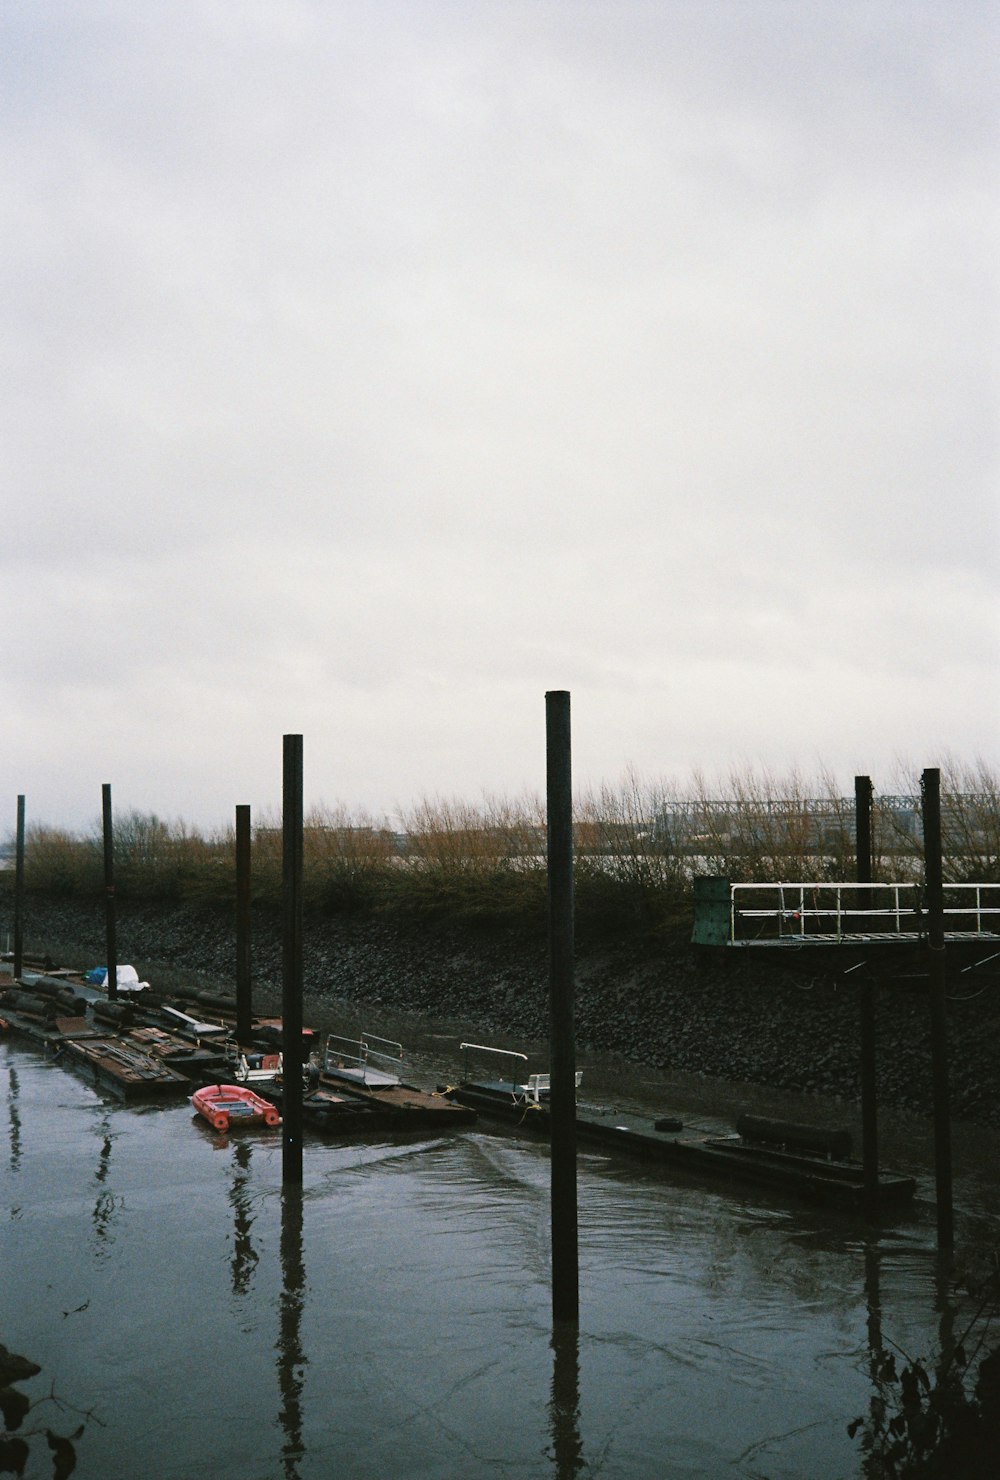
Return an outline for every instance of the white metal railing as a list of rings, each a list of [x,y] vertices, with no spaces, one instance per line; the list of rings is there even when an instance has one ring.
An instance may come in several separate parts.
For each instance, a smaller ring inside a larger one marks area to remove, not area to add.
[[[549,1073],[538,1073],[529,1075],[525,1084],[518,1086],[527,1099],[537,1104],[548,1098],[551,1092],[551,1077]],[[582,1071],[576,1070],[574,1077],[574,1087],[578,1090],[582,1082]]]
[[[469,1081],[469,1054],[473,1052],[496,1056],[514,1061],[510,1069],[509,1081],[512,1095],[519,1099],[529,1101],[536,1105],[548,1098],[551,1090],[551,1077],[549,1073],[534,1073],[523,1080],[518,1077],[518,1065],[527,1062],[527,1055],[516,1051],[505,1050],[483,1045],[464,1042],[459,1046],[465,1054],[464,1080]],[[582,1079],[582,1071],[575,1071],[575,1088],[579,1089]],[[508,1081],[506,1073],[497,1083],[504,1084]]]
[[[946,884],[944,891],[945,901],[944,914],[946,918],[945,927],[947,933],[947,917],[962,916],[975,920],[974,934],[992,934],[1000,931],[1000,884]],[[972,905],[948,906],[947,900],[954,897],[962,898],[970,897],[975,901]]]
[[[527,1063],[527,1055],[519,1052],[500,1049],[483,1045],[466,1042],[462,1042],[460,1046],[461,1050],[465,1055],[463,1075],[467,1082],[469,1078],[469,1053],[473,1052],[497,1056],[523,1063]],[[510,1079],[512,1092],[516,1092],[519,1086],[517,1075],[516,1063],[510,1068]]]
[[[325,1073],[351,1077],[365,1084],[385,1084],[389,1082],[398,1082],[402,1068],[403,1050],[400,1043],[364,1033],[358,1040],[331,1034],[326,1039],[323,1064]],[[382,1045],[378,1049],[372,1045]]]
[[[887,936],[918,939],[926,934],[927,918],[923,886],[917,883],[868,883],[815,881],[730,885],[730,942],[781,941]],[[945,888],[944,923],[945,934],[988,937],[1000,934],[1000,884],[946,884]]]

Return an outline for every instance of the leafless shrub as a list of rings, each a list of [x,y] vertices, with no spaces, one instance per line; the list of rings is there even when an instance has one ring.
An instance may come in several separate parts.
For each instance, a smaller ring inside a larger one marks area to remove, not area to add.
[[[189,886],[225,872],[228,860],[224,839],[211,835],[205,836],[182,821],[167,822],[155,815],[130,810],[113,820],[114,864],[116,887],[122,894],[148,897],[179,898],[190,892]],[[103,830],[90,839],[96,852],[103,850]]]
[[[95,850],[92,841],[76,833],[43,825],[26,827],[24,849],[24,876],[26,888],[59,896],[91,894],[99,888],[103,879],[101,854]]]
[[[644,895],[683,884],[686,877],[685,840],[656,821],[663,816],[665,799],[672,790],[667,783],[647,784],[630,767],[616,786],[607,784],[583,794],[576,803],[574,833],[579,868],[583,873],[596,872]]]
[[[724,780],[709,782],[701,771],[694,774],[691,801],[691,846],[704,863],[703,872],[723,874],[735,882],[767,882],[849,877],[853,874],[853,798],[844,798],[829,773],[807,781],[798,770],[779,777],[769,771],[732,771]]]
[[[646,783],[631,769],[617,785],[603,785],[578,796],[574,809],[578,904],[582,910],[624,922],[666,916],[685,897],[692,874],[717,873],[739,882],[850,880],[855,870],[854,802],[826,772],[816,778],[743,769],[711,782],[697,771],[687,786]],[[372,905],[511,916],[523,907],[536,920],[545,885],[546,821],[544,803],[536,796],[485,796],[476,804],[453,798],[426,797],[401,813],[399,832],[388,823],[342,805],[313,807],[304,820],[304,884],[307,901],[334,909]],[[235,828],[212,834],[132,810],[114,819],[116,881],[121,894],[232,903],[235,887]],[[946,881],[1000,882],[1000,779],[983,760],[968,764],[948,760],[942,767],[942,834]],[[872,820],[875,880],[883,882],[919,880],[924,872],[919,773],[899,765],[885,789],[875,791]],[[99,822],[87,835],[39,825],[27,829],[24,879],[29,889],[60,895],[95,895],[103,885],[103,831]],[[255,900],[277,905],[282,897],[282,819],[264,814],[253,821],[252,888]]]
[[[526,864],[544,856],[545,845],[544,824],[538,803],[529,798],[516,801],[488,796],[477,806],[458,799],[426,798],[401,814],[408,863],[411,870],[451,875],[492,875],[513,870],[523,871]]]
[[[983,758],[967,764],[947,755],[941,763],[941,834],[943,875],[947,882],[1000,882],[1000,777]],[[901,761],[894,772],[895,793],[881,803],[882,835],[897,876],[918,879],[923,875],[923,832],[921,806],[922,771]]]

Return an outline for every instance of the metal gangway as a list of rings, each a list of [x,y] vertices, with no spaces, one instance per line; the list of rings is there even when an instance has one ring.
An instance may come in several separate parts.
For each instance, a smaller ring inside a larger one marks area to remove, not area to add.
[[[357,1040],[333,1034],[328,1035],[324,1049],[322,1064],[324,1074],[361,1084],[367,1088],[392,1089],[400,1083],[404,1055],[402,1044],[363,1032]]]
[[[692,940],[694,944],[748,948],[826,946],[842,944],[873,946],[923,943],[927,939],[928,923],[924,885],[917,882],[862,883],[821,881],[764,883],[733,883],[723,878],[695,878],[695,914]],[[944,939],[953,942],[1000,942],[1000,883],[959,883],[944,885]]]

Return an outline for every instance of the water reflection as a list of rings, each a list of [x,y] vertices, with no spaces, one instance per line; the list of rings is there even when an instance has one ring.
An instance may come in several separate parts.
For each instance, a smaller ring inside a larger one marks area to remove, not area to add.
[[[949,1368],[955,1353],[955,1327],[957,1315],[954,1281],[955,1271],[953,1258],[949,1252],[937,1250],[935,1258],[935,1309],[938,1316],[939,1361],[938,1369],[939,1373]]]
[[[120,1202],[111,1191],[104,1186],[109,1175],[113,1140],[110,1128],[110,1116],[106,1111],[100,1125],[103,1137],[94,1179],[99,1189],[92,1216],[95,1238],[95,1250],[99,1257],[104,1256],[113,1240],[113,1219]]]
[[[281,1218],[280,1255],[282,1278],[280,1305],[277,1367],[281,1402],[278,1419],[286,1437],[282,1449],[285,1480],[299,1480],[299,1464],[304,1454],[302,1431],[302,1397],[306,1359],[302,1346],[301,1329],[304,1298],[303,1217],[303,1192],[301,1186],[286,1185],[281,1192]]]
[[[22,1151],[21,1138],[21,1123],[19,1107],[19,1081],[16,1068],[10,1066],[8,1073],[8,1099],[10,1158],[10,1170],[17,1173],[20,1165]]]
[[[880,1369],[883,1352],[881,1293],[880,1278],[880,1250],[876,1242],[869,1240],[864,1245],[865,1295],[867,1318],[867,1336],[869,1355],[869,1369],[872,1379],[876,1380]]]
[[[62,1387],[85,1394],[107,1425],[87,1428],[86,1475],[116,1475],[144,1468],[149,1480],[210,1472],[214,1480],[310,1480],[329,1471],[335,1445],[345,1474],[579,1480],[599,1469],[605,1480],[649,1480],[656,1475],[836,1480],[861,1472],[863,1438],[878,1438],[897,1414],[900,1390],[886,1364],[922,1358],[932,1382],[940,1345],[960,1344],[971,1310],[934,1258],[931,1213],[918,1211],[877,1232],[857,1220],[682,1182],[652,1167],[586,1152],[580,1160],[582,1326],[553,1328],[549,1304],[548,1169],[543,1145],[475,1128],[456,1138],[399,1145],[372,1139],[352,1145],[309,1143],[308,1230],[300,1188],[279,1193],[276,1143],[236,1134],[218,1156],[210,1127],[191,1135],[188,1106],[106,1114],[75,1079],[53,1107],[50,1069],[32,1060],[17,1063],[24,1150],[17,1179],[7,1176],[27,1215],[0,1223],[4,1263],[19,1272],[5,1287],[5,1318],[60,1353]],[[185,1270],[169,1302],[149,1302],[149,1291],[180,1259]],[[94,1266],[95,1235],[110,1255]],[[366,1298],[373,1276],[379,1280],[380,1300]]]
[[[104,1120],[103,1127],[105,1133],[94,1179],[100,1184],[105,1182],[108,1175],[112,1145],[112,1140],[107,1119]]]
[[[253,1245],[251,1234],[254,1218],[250,1189],[250,1176],[252,1145],[250,1141],[236,1140],[233,1146],[233,1179],[229,1197],[234,1216],[233,1255],[231,1263],[233,1294],[243,1296],[249,1292],[252,1276],[260,1257]]]
[[[912,1335],[884,1335],[880,1280],[884,1261],[889,1276],[900,1273],[899,1248],[883,1249],[874,1241],[865,1244],[865,1295],[867,1312],[868,1364],[871,1392],[867,1412],[848,1427],[875,1465],[885,1464],[887,1474],[904,1455],[909,1463],[925,1458],[959,1432],[954,1422],[968,1398],[963,1389],[965,1366],[962,1344],[978,1320],[972,1312],[968,1330],[956,1337],[956,1322],[971,1315],[956,1282],[956,1267],[951,1255],[938,1250],[920,1251],[918,1285],[911,1290],[911,1306],[918,1307],[926,1301],[931,1322],[922,1322],[923,1330],[915,1345]],[[971,1460],[983,1458],[976,1446],[982,1442],[971,1418],[965,1425],[962,1454]],[[926,1346],[936,1316],[936,1352]]]
[[[571,1480],[585,1469],[579,1422],[579,1331],[575,1322],[554,1322],[551,1341],[553,1361],[549,1415],[555,1480]]]

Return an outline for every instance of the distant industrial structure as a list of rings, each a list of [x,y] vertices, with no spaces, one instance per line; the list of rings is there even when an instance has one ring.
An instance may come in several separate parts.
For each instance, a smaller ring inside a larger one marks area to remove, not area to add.
[[[853,850],[856,826],[854,797],[793,798],[741,798],[729,799],[663,799],[645,816],[578,816],[573,828],[576,851],[584,855],[656,852],[690,857],[791,850],[825,856]],[[427,828],[401,831],[367,825],[337,826],[306,824],[305,833],[342,852],[411,858],[441,851],[444,846],[449,856],[540,857],[546,853],[545,824],[525,820],[509,824],[450,826],[432,819]],[[995,852],[1000,828],[996,798],[987,796],[955,795],[942,801],[942,831],[952,854]],[[922,851],[923,825],[919,795],[882,795],[873,802],[872,820],[877,849],[882,854],[913,854]],[[273,827],[261,827],[258,835],[280,832]]]
[[[667,800],[661,803],[651,823],[651,835],[658,847],[681,853],[703,853],[710,848],[746,846],[760,848],[779,839],[819,853],[835,850],[853,841],[855,829],[855,798],[822,798],[782,799]],[[922,838],[920,797],[896,795],[876,798],[872,818],[880,829],[882,847],[907,851]],[[956,815],[961,800],[956,798]]]

